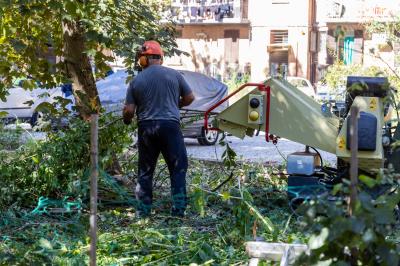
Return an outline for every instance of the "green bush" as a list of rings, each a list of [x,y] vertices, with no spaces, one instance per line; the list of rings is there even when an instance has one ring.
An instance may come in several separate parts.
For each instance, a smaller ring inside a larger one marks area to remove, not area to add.
[[[74,187],[87,177],[84,173],[90,166],[90,132],[89,123],[78,119],[72,119],[68,127],[54,131],[47,132],[47,137],[43,140],[27,142],[14,151],[0,151],[0,171],[1,175],[0,186],[2,193],[0,200],[0,209],[6,208],[11,204],[17,203],[23,206],[31,206],[41,196],[47,196],[57,198],[61,198],[67,195],[72,196],[87,196],[82,194],[85,190],[76,191]],[[101,168],[107,170],[113,168],[116,159],[132,142],[129,133],[133,131],[132,127],[125,126],[119,118],[111,115],[101,115],[99,123],[99,162]]]
[[[311,234],[309,240],[310,255],[302,255],[297,264],[301,265],[398,265],[400,258],[400,249],[396,227],[398,222],[398,205],[400,201],[400,196],[398,176],[388,175],[374,179],[365,176],[360,176],[360,181],[358,198],[352,215],[349,215],[348,206],[343,197],[339,197],[339,200],[334,201],[323,198],[305,205],[304,226]],[[333,191],[342,192],[342,196],[349,195],[349,184],[347,180],[345,183],[337,185]]]
[[[17,148],[21,145],[22,139],[21,140],[23,129],[17,124],[15,130],[11,129],[7,129],[3,124],[0,124],[0,150],[13,150]]]

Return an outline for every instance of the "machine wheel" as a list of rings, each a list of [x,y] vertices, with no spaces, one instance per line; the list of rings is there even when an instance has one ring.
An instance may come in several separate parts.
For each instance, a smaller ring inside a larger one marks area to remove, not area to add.
[[[197,138],[199,144],[205,146],[209,146],[213,145],[218,141],[220,134],[221,133],[217,130],[208,130],[208,132],[207,133],[204,127],[202,127],[201,132],[201,136]]]

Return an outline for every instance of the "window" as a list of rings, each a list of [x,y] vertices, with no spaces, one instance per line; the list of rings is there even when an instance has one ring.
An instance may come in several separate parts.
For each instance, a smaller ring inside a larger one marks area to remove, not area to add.
[[[271,32],[270,39],[271,39],[270,43],[273,44],[287,44],[288,42],[288,31],[286,30],[272,30]]]

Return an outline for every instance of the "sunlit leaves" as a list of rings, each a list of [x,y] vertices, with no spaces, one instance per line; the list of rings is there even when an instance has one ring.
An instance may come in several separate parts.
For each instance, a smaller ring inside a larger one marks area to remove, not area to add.
[[[125,62],[129,68],[133,66],[136,49],[144,40],[152,38],[161,42],[167,53],[175,50],[176,45],[173,35],[174,31],[171,26],[160,23],[160,18],[154,5],[141,0],[122,0],[118,1],[104,0],[83,1],[67,0],[21,1],[14,0],[0,3],[0,76],[4,78],[0,90],[0,98],[4,98],[8,88],[12,86],[11,80],[15,77],[25,77],[30,76],[33,80],[40,81],[43,86],[50,88],[65,82],[68,71],[62,63],[45,63],[43,58],[50,55],[57,56],[58,60],[63,58],[64,41],[61,22],[66,21],[78,22],[82,27],[86,38],[85,46],[86,52],[94,61],[96,71],[101,75],[108,70],[104,66],[111,58],[104,56],[104,51],[112,51],[117,55],[126,57]]]

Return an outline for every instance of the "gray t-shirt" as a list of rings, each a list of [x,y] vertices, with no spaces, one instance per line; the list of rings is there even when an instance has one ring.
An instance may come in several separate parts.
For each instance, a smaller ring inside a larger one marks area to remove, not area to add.
[[[158,65],[152,65],[148,67],[137,76],[134,79],[129,85],[126,98],[126,104],[135,104],[137,107],[136,111],[138,119],[138,121],[157,120],[171,120],[180,122],[179,101],[180,97],[189,95],[192,92],[189,86],[180,73],[176,70]]]

